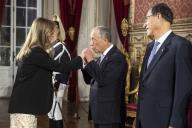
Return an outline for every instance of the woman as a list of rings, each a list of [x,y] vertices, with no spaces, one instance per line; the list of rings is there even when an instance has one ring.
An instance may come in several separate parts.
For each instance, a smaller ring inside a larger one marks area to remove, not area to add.
[[[82,62],[82,58],[78,56],[78,57],[67,63],[67,62],[63,63],[59,63],[51,58],[51,54],[48,54],[46,51],[52,47],[52,42],[54,42],[57,38],[58,31],[56,27],[55,23],[47,19],[41,18],[37,18],[32,24],[31,28],[28,34],[25,42],[17,56],[16,59],[18,63],[18,68],[17,73],[10,100],[9,108],[10,118],[10,123],[11,121],[10,128],[20,128],[24,127],[31,128],[37,128],[37,120],[36,115],[44,115],[48,113],[51,109],[53,97],[52,76],[52,72],[55,71],[64,73],[68,73],[71,70],[75,70],[81,68]]]
[[[54,95],[52,107],[51,111],[48,113],[49,121],[49,128],[63,128],[62,108],[62,101],[65,90],[68,86],[68,81],[70,72],[63,74],[64,73],[53,72],[53,81],[55,90]],[[68,51],[65,46],[64,39],[65,41],[65,32],[61,21],[59,17],[60,16],[54,15],[53,17],[53,21],[55,22],[57,26],[58,32],[56,43],[53,47],[55,52],[54,56],[54,60],[56,60],[61,63],[68,62],[71,60],[71,57]]]

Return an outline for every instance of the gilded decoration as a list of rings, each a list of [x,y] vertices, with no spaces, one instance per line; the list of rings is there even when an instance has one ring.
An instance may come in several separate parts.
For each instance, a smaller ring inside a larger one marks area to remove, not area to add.
[[[128,29],[129,25],[127,20],[128,19],[124,18],[121,23],[121,28],[122,34],[125,38],[128,34]]]

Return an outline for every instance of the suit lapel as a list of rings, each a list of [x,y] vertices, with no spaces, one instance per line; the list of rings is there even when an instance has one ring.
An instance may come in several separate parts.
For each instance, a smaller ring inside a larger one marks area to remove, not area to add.
[[[101,67],[105,67],[104,66],[108,60],[110,55],[118,48],[114,45],[105,56],[101,63],[100,64]]]
[[[141,80],[144,80],[151,72],[160,60],[160,59],[168,50],[167,45],[171,43],[171,39],[173,38],[175,34],[173,33],[171,33],[167,38],[159,49],[155,56],[154,57],[154,58],[151,62],[148,68],[148,70],[147,68],[145,73],[144,71],[143,79]],[[148,57],[145,63],[145,67],[146,67],[148,59]]]

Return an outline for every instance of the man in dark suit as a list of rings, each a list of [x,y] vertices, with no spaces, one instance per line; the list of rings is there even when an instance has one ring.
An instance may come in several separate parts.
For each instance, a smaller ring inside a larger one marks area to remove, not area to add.
[[[152,7],[148,12],[146,16],[146,20],[144,26],[147,32],[147,36],[154,40],[148,44],[144,58],[142,68],[140,79],[139,93],[138,98],[138,107],[136,123],[136,128],[186,128],[186,110],[190,93],[192,88],[192,47],[189,41],[181,37],[174,34],[171,29],[171,25],[173,21],[173,14],[171,10],[167,5],[163,3],[159,3]]]
[[[97,128],[121,128],[124,123],[124,119],[123,114],[125,114],[124,103],[124,92],[127,70],[127,63],[125,58],[123,54],[119,51],[115,45],[111,44],[111,36],[109,31],[106,27],[100,26],[98,26],[93,29],[91,33],[91,40],[90,45],[91,49],[86,49],[83,51],[86,59],[87,63],[84,69],[84,71],[88,73],[91,77],[90,86],[91,84],[90,95],[90,103],[92,119],[94,123],[94,127]],[[101,53],[101,56],[96,60],[94,60],[94,52],[99,53]]]

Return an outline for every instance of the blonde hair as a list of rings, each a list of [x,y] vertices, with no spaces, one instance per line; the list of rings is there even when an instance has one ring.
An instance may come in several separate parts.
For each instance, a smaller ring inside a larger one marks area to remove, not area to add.
[[[36,46],[38,46],[45,50],[51,47],[51,44],[49,39],[51,35],[54,31],[55,26],[54,22],[53,22],[50,20],[43,18],[38,18],[34,20],[31,27],[29,32],[23,45],[21,49],[16,57],[17,60],[21,60],[24,56],[28,55],[31,51],[31,47],[32,48]]]
[[[66,37],[64,28],[60,18],[58,15],[53,15],[52,21],[54,21],[58,22],[59,26],[59,34],[58,38],[61,42],[65,42],[64,41]]]

